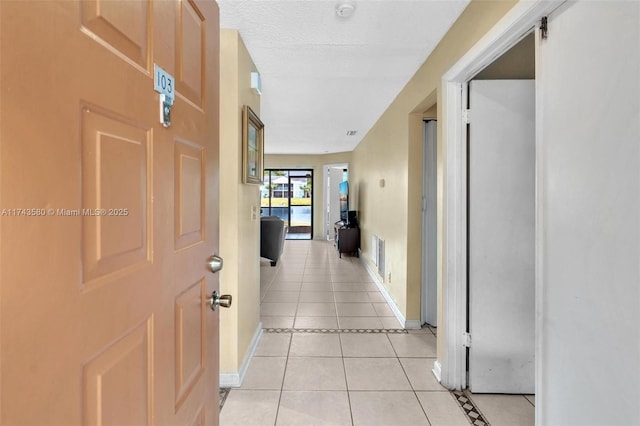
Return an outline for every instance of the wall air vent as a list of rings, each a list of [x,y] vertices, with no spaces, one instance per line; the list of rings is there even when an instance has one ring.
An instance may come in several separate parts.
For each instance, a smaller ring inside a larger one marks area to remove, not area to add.
[[[372,263],[376,266],[378,266],[378,255],[379,247],[378,249],[379,243],[379,239],[376,235],[372,235],[371,240],[371,257]]]
[[[378,239],[378,252],[377,259],[378,273],[382,278],[384,283],[385,271],[385,244],[384,240],[380,239]]]
[[[357,132],[357,130],[350,130],[346,132],[346,135],[349,136],[354,136]]]

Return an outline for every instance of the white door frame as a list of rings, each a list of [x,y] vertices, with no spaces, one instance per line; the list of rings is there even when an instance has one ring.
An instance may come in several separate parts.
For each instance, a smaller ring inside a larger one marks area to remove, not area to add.
[[[334,164],[323,164],[323,203],[322,207],[323,211],[323,241],[328,236],[330,236],[333,229],[331,224],[328,224],[328,212],[327,208],[329,201],[327,189],[329,178],[328,168],[340,168],[349,170],[349,163],[336,163]]]
[[[434,372],[443,385],[451,389],[463,389],[467,387],[466,372],[466,348],[464,344],[464,334],[466,330],[467,288],[467,190],[466,186],[467,178],[466,125],[463,121],[463,111],[466,107],[466,83],[476,74],[513,46],[525,35],[535,28],[537,59],[540,36],[538,27],[540,19],[561,5],[565,1],[521,0],[442,77],[443,99],[443,160],[445,164],[444,183],[444,247],[443,272],[444,290],[442,295],[443,319],[443,349],[441,356],[434,365]],[[540,245],[539,224],[539,214],[541,207],[536,193],[536,346],[536,387],[538,386],[540,373],[539,363],[540,337],[537,332],[540,328],[541,292],[539,253]],[[541,124],[536,117],[536,146],[540,143],[539,139]],[[536,164],[536,188],[540,179]],[[540,104],[537,100],[536,116],[540,116],[538,110]],[[536,63],[536,80],[540,69]]]

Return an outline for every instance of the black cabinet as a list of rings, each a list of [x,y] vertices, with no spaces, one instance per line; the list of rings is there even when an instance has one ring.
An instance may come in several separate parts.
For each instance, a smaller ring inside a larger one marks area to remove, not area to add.
[[[347,227],[341,224],[343,222],[336,222],[334,229],[334,244],[341,258],[342,253],[352,253],[359,257],[358,249],[360,248],[360,233],[358,227]]]

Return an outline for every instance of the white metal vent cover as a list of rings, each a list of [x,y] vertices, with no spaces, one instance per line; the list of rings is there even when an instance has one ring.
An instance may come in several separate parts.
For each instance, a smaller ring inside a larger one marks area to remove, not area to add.
[[[377,236],[376,235],[372,235],[371,240],[371,258],[372,262],[376,267],[378,264],[378,250],[379,250],[378,246],[379,240]]]
[[[385,272],[385,244],[384,240],[378,239],[378,253],[377,257],[378,267],[378,274],[383,278],[383,282],[384,282]]]

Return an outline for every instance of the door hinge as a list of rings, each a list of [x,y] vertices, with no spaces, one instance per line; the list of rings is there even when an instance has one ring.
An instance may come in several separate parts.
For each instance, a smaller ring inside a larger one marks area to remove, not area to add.
[[[471,347],[471,337],[470,333],[466,332],[464,332],[463,335],[463,346],[468,348]]]
[[[545,16],[541,18],[540,26],[541,38],[545,41],[548,37],[548,18]]]
[[[463,123],[468,124],[470,124],[471,113],[470,109],[464,109],[462,113],[462,117]]]

